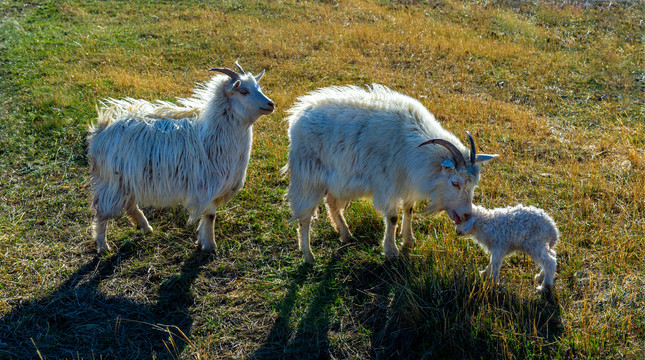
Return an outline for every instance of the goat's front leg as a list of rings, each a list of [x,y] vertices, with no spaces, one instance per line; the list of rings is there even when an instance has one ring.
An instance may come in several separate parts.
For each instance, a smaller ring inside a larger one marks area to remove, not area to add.
[[[500,251],[491,251],[491,258],[490,263],[488,267],[489,274],[492,281],[496,284],[499,282],[499,276],[500,270],[503,260],[505,256],[505,253]]]
[[[215,247],[214,236],[214,226],[215,214],[207,213],[203,214],[198,227],[198,242],[201,246],[202,250],[208,252],[214,251]]]
[[[488,276],[488,274],[490,270],[489,271],[490,267],[490,264],[486,266],[487,267],[480,271],[479,270],[479,274],[482,276]]]
[[[100,219],[97,217],[93,220],[92,229],[93,235],[97,248],[98,253],[103,253],[110,250],[110,248],[106,241],[106,235],[105,235],[108,219]]]
[[[412,226],[413,208],[415,202],[406,202],[403,206],[402,226],[401,233],[403,241],[402,245],[404,249],[409,250],[413,249],[415,239],[414,239],[411,226]]]
[[[398,214],[395,208],[384,213],[383,217],[385,224],[385,232],[383,242],[383,247],[385,255],[387,259],[391,259],[398,256],[398,250],[395,241],[395,237],[396,227],[398,219]]]

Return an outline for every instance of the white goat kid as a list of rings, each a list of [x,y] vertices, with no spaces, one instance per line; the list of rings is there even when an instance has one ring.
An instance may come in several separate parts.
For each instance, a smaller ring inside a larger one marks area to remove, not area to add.
[[[383,244],[386,257],[391,258],[399,254],[395,241],[395,230],[398,219],[397,207],[400,202],[403,206],[402,247],[410,249],[413,244],[411,224],[413,206],[416,200],[427,199],[431,202],[427,209],[432,213],[445,210],[455,223],[460,223],[470,216],[473,191],[479,180],[480,163],[493,159],[496,155],[477,155],[470,135],[471,153],[454,135],[441,127],[432,114],[418,101],[381,85],[375,85],[366,89],[353,86],[323,88],[302,97],[289,111],[289,124],[290,150],[288,162],[283,171],[290,173],[290,183],[287,195],[293,215],[292,220],[299,220],[299,246],[307,263],[312,263],[314,258],[309,245],[310,222],[320,201],[324,196],[332,224],[339,233],[343,242],[347,242],[351,235],[342,212],[351,200],[367,197],[372,198],[374,207],[382,214],[385,225]],[[432,143],[439,146],[420,146]]]
[[[531,206],[518,205],[513,207],[487,209],[473,204],[471,218],[455,227],[458,236],[469,236],[487,252],[490,253],[490,264],[480,273],[489,275],[495,282],[499,282],[499,273],[502,262],[505,256],[514,252],[521,252],[530,256],[541,268],[540,273],[535,276],[536,281],[543,283],[536,288],[541,291],[550,291],[553,286],[557,262],[554,248],[559,238],[559,232],[553,219],[541,209]]]
[[[235,62],[241,73],[225,68],[209,69],[226,74],[216,76],[196,89],[192,98],[178,99],[179,105],[167,102],[150,102],[132,99],[118,100],[108,99],[106,105],[99,111],[97,124],[91,126],[88,138],[92,188],[94,193],[92,207],[96,214],[93,223],[93,234],[99,253],[109,249],[105,236],[107,221],[126,212],[132,223],[145,232],[153,230],[139,207],[165,207],[183,204],[190,212],[190,222],[202,217],[198,229],[198,241],[204,251],[211,251],[215,248],[213,226],[217,206],[221,206],[234,197],[244,184],[252,143],[252,125],[262,115],[272,113],[275,104],[262,93],[259,83],[265,71],[256,76],[246,72]]]

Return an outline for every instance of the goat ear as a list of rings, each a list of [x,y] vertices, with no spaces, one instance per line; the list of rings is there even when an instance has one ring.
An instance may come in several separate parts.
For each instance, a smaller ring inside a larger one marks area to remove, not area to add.
[[[256,83],[257,82],[259,82],[264,75],[265,73],[265,69],[263,69],[263,70],[259,75],[255,76]]]
[[[476,154],[476,163],[484,163],[494,159],[498,157],[500,155],[496,154]]]
[[[227,91],[229,94],[236,90],[241,84],[241,82],[240,80],[236,80]]]
[[[455,169],[455,165],[451,160],[447,159],[443,161],[441,165],[442,165],[443,168],[448,168]]]

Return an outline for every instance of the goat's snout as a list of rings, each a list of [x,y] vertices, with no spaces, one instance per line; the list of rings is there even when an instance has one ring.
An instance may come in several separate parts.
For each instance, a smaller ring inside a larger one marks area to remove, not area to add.
[[[262,110],[270,113],[270,112],[274,111],[275,107],[275,103],[271,100],[269,100],[265,105],[260,107]]]

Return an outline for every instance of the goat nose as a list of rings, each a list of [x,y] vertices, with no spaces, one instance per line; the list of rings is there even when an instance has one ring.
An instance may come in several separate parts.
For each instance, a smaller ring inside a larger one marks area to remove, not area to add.
[[[268,101],[267,105],[271,108],[274,108],[275,106],[274,102],[272,101]]]

